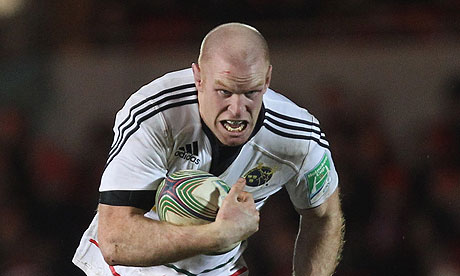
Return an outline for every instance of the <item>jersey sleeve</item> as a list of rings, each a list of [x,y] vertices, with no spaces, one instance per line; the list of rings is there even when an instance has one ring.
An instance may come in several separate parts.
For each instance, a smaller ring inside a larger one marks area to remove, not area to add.
[[[114,139],[102,177],[99,192],[116,191],[155,191],[167,172],[168,137],[166,129],[166,125],[161,113],[153,108],[148,110],[142,109],[136,109],[134,102],[140,101],[133,95],[127,102],[123,108],[117,113],[114,129]]]
[[[297,175],[295,180],[286,184],[286,188],[289,194],[291,200],[294,206],[299,209],[306,209],[316,207],[320,205],[334,192],[338,185],[338,175],[333,162],[332,156],[327,144],[311,140],[309,143],[308,153],[304,159],[298,175]]]

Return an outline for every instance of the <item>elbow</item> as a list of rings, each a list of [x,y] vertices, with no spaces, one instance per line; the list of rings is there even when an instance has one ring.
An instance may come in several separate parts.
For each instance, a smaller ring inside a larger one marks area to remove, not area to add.
[[[115,250],[112,249],[115,247],[109,247],[105,246],[103,250],[101,247],[101,252],[103,256],[104,260],[107,264],[111,266],[119,264],[116,260],[116,255]]]
[[[130,265],[133,260],[132,253],[132,243],[130,240],[131,235],[130,226],[132,222],[132,218],[133,208],[129,208],[100,204],[98,211],[99,217],[97,231],[97,237],[100,250],[105,261],[109,265]],[[144,215],[139,212],[139,215],[143,216]]]
[[[111,266],[120,264],[120,262],[118,254],[118,245],[114,240],[104,236],[99,236],[99,243],[98,245],[104,259],[107,264]]]

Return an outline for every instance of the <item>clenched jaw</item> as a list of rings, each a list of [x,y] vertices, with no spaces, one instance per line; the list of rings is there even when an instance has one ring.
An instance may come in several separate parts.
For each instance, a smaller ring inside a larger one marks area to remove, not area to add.
[[[230,132],[234,133],[243,132],[246,128],[248,124],[249,123],[245,120],[224,120],[220,122],[225,129]]]

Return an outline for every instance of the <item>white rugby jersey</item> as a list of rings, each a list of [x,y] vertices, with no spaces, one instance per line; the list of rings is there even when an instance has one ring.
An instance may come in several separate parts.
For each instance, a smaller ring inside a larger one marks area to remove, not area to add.
[[[137,207],[147,210],[153,207],[155,191],[160,183],[169,172],[185,169],[208,171],[220,177],[231,187],[239,177],[244,177],[247,184],[245,190],[252,193],[258,209],[262,207],[266,199],[284,186],[287,190],[294,206],[301,209],[316,207],[325,201],[335,190],[338,184],[338,178],[325,135],[321,132],[318,120],[307,111],[269,88],[263,97],[263,105],[254,131],[248,142],[238,147],[223,147],[202,121],[199,114],[197,96],[192,70],[186,69],[167,74],[144,86],[131,96],[121,110],[117,113],[114,129],[114,138],[100,185],[101,203],[113,205],[125,205]],[[109,267],[104,261],[97,245],[97,214],[83,237],[72,261],[89,275],[200,275],[213,276],[246,275],[247,271],[242,256],[246,243],[224,254],[218,255],[200,255],[174,263],[159,266],[143,268],[121,266]],[[145,216],[155,219],[159,218],[151,209]]]

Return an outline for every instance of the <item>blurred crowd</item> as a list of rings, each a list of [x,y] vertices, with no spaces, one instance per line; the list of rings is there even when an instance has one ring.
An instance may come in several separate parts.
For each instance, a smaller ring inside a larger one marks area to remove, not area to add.
[[[325,84],[317,91],[322,97],[324,116],[321,121],[323,129],[327,135],[339,174],[343,208],[346,221],[345,247],[343,253],[343,258],[336,275],[343,276],[368,276],[409,275],[432,276],[460,276],[460,78],[448,80],[445,91],[438,92],[445,100],[445,108],[440,120],[425,123],[419,131],[418,139],[412,142],[417,144],[418,152],[407,163],[403,162],[396,151],[397,147],[389,138],[378,114],[376,104],[370,100],[345,97],[347,87],[334,81]],[[289,197],[284,193],[273,199],[264,207],[267,213],[262,212],[261,232],[267,226],[270,231],[259,233],[250,244],[249,261],[256,263],[256,275],[289,275],[292,254],[291,250],[297,228],[297,216],[289,205]]]
[[[0,250],[0,275],[10,276],[44,275],[80,275],[71,264],[71,257],[81,235],[88,225],[97,205],[97,186],[104,164],[105,154],[99,149],[108,149],[111,135],[100,135],[101,129],[97,128],[88,139],[88,145],[94,154],[85,159],[77,158],[59,147],[57,142],[44,136],[38,137],[31,130],[30,121],[33,119],[27,116],[27,112],[16,106],[0,105]]]
[[[398,35],[400,40],[415,36],[426,38],[457,35],[460,31],[458,16],[460,9],[460,1],[456,0],[393,0],[389,1],[377,0],[366,1],[358,0],[346,1],[324,0],[236,0],[232,1],[212,0],[191,1],[177,0],[161,1],[139,0],[130,1],[116,0],[60,0],[5,0],[0,3],[0,57],[29,53],[40,53],[54,51],[61,47],[74,49],[95,45],[102,47],[113,45],[123,46],[130,45],[141,48],[157,45],[162,45],[167,42],[199,41],[203,33],[220,23],[231,21],[257,22],[259,26],[265,25],[264,35],[291,39],[306,35],[310,38],[352,36],[361,39],[371,38],[373,34],[386,35]]]
[[[460,275],[460,79],[456,79],[447,87],[445,111],[441,120],[426,123],[416,142],[419,150],[410,165],[402,162],[396,157],[395,146],[388,138],[372,101],[345,98],[344,94],[345,86],[332,81],[318,88],[324,114],[321,119],[323,128],[327,133],[339,173],[343,207],[347,224],[345,249],[337,275],[396,275],[449,276]],[[29,125],[33,118],[27,117],[27,111],[13,105],[0,105],[0,218],[0,272],[4,276],[53,275],[83,275],[70,261],[80,237],[92,218],[97,205],[97,190],[106,155],[112,139],[110,122],[92,122],[87,141],[89,156],[77,158],[59,147],[56,141],[34,135]],[[261,230],[250,239],[246,257],[253,275],[290,275],[292,254],[298,218],[284,190],[269,200],[262,210]]]
[[[58,47],[115,46],[129,44],[145,46],[173,41],[200,40],[201,35],[220,22],[253,19],[266,26],[268,37],[284,38],[300,33],[313,37],[324,35],[358,35],[362,39],[371,34],[409,36],[415,33],[419,38],[436,34],[458,35],[460,31],[460,1],[455,0],[331,1],[270,0],[224,1],[151,1],[147,0],[125,1],[116,0],[42,1],[24,0],[24,9],[18,15],[0,18],[0,80],[2,84],[0,102],[0,276],[83,275],[71,262],[73,254],[97,207],[99,181],[112,138],[111,122],[88,122],[85,154],[76,155],[61,147],[59,142],[37,130],[41,109],[47,109],[53,92],[44,85],[33,80],[21,86],[7,85],[18,76],[22,60],[41,59]],[[437,92],[444,97],[443,114],[435,120],[423,122],[416,139],[417,151],[413,157],[401,159],[400,149],[390,137],[382,122],[384,114],[376,112],[378,103],[368,99],[346,98],[347,90],[354,86],[332,81],[322,83],[314,93],[320,94],[322,107],[307,108],[318,116],[327,135],[339,175],[343,207],[347,224],[343,259],[336,274],[340,276],[382,275],[460,276],[460,75],[446,82],[445,88]],[[261,230],[250,239],[246,258],[253,276],[290,275],[293,246],[297,229],[298,218],[284,190],[268,200],[262,211]],[[34,98],[16,87],[34,88]],[[34,68],[41,73],[36,79],[46,79],[46,68]],[[22,84],[27,80],[15,79]]]

